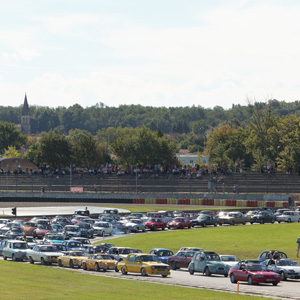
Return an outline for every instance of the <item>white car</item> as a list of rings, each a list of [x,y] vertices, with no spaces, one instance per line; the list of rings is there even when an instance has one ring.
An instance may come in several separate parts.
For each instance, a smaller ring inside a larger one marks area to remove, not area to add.
[[[11,258],[14,261],[22,261],[25,259],[27,259],[27,255],[29,247],[25,241],[15,240],[8,240],[3,250],[3,259],[6,260],[7,258]]]
[[[294,211],[286,211],[282,214],[276,217],[278,223],[283,222],[289,222],[287,223],[296,222],[300,222],[300,216],[298,212]]]
[[[41,262],[43,266],[44,265],[48,264],[57,263],[57,259],[58,257],[63,255],[63,253],[58,251],[56,247],[57,246],[49,245],[36,245],[35,247],[27,252],[27,256],[31,264],[34,264],[34,262]]]
[[[6,223],[10,222],[10,219],[0,219],[0,228],[5,227]]]
[[[94,235],[101,236],[103,235],[103,231],[105,235],[112,235],[113,231],[113,227],[111,223],[102,221],[100,222],[96,222],[93,227],[94,227]]]

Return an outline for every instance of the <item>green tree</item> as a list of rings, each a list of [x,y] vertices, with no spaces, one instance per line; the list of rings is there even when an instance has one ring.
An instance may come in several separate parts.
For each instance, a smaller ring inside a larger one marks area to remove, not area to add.
[[[36,164],[48,164],[52,168],[59,168],[60,166],[65,167],[70,165],[71,161],[71,146],[70,142],[62,132],[52,130],[48,133],[43,133],[39,142],[38,141],[38,146],[36,152]]]
[[[20,149],[20,146],[26,143],[26,136],[18,131],[15,127],[14,124],[6,122],[1,122],[0,120],[0,152],[3,152],[4,149],[8,149],[8,147],[12,146],[16,148],[16,149]]]

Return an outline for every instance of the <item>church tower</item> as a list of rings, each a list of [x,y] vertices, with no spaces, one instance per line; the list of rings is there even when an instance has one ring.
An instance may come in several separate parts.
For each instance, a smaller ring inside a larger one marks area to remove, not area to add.
[[[25,94],[24,104],[22,109],[21,122],[21,132],[27,135],[30,135],[31,133],[30,116],[30,112],[27,99],[27,95]]]

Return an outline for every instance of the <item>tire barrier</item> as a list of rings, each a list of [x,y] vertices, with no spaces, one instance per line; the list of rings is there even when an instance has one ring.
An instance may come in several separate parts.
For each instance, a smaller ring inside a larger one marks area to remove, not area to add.
[[[190,205],[190,201],[191,203],[190,199],[179,199],[178,202],[179,205]]]
[[[145,199],[133,199],[133,204],[145,204]]]
[[[202,205],[205,205],[214,206],[214,199],[203,199],[202,201]]]
[[[246,206],[249,207],[258,207],[258,201],[254,200],[247,200],[246,202]]]

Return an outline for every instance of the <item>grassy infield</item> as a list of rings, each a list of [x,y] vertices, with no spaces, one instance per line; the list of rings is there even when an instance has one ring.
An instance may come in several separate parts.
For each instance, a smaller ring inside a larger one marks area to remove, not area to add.
[[[188,299],[266,299],[264,298],[247,296],[187,288],[161,285],[135,281],[94,276],[59,269],[27,264],[0,261],[0,286],[1,290],[0,299],[110,299],[147,299],[151,300],[156,298],[177,300]],[[279,249],[286,252],[292,259],[296,259],[296,239],[300,234],[299,224],[271,224],[269,225],[235,226],[212,227],[156,233],[152,235],[138,235],[109,240],[117,246],[127,246],[139,248],[146,252],[155,247],[165,247],[175,251],[182,246],[199,246],[206,249],[210,249],[223,254],[234,254],[241,258],[256,258],[261,251],[268,249]]]

